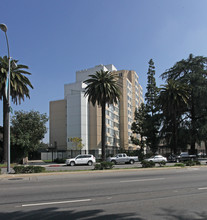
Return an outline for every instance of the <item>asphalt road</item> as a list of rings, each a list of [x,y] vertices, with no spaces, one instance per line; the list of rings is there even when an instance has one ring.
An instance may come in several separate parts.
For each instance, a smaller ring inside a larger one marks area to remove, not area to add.
[[[181,220],[202,219],[207,219],[207,167],[200,167],[198,168],[189,168],[141,170],[112,171],[106,172],[97,171],[89,172],[82,172],[54,175],[39,175],[19,176],[11,175],[4,178],[0,177],[0,220],[37,219],[61,219],[77,220],[94,219],[101,220],[105,219],[126,220],[132,219],[143,220],[177,219]]]

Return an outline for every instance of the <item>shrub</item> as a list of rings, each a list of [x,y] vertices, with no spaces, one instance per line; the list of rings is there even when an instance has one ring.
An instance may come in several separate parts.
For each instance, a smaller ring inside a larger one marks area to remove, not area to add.
[[[112,162],[102,161],[104,162],[100,162],[100,164],[96,164],[94,168],[96,170],[97,170],[112,169],[114,165]]]
[[[45,170],[45,167],[38,166],[34,166],[34,173],[38,173],[45,172],[46,168]]]
[[[201,165],[201,162],[199,161],[195,161],[196,165]]]
[[[97,164],[98,163],[102,162],[102,159],[96,159]]]
[[[174,166],[180,167],[184,167],[186,165],[183,163],[176,163]]]
[[[101,165],[102,164],[97,163],[96,165],[95,163],[94,170],[102,170]]]
[[[65,159],[59,158],[57,158],[53,160],[55,161],[53,162],[58,163],[65,163]]]
[[[23,173],[24,166],[17,166],[13,167],[13,168],[16,174],[21,173]]]
[[[147,161],[143,160],[141,163],[143,168],[146,168],[155,167],[155,163],[152,161]]]
[[[37,166],[16,166],[13,168],[16,174],[21,173],[38,173],[43,172],[45,171],[45,167]]]
[[[193,161],[189,160],[184,162],[186,166],[194,166],[196,163]]]
[[[166,161],[162,161],[158,163],[161,167],[162,166],[166,165]]]

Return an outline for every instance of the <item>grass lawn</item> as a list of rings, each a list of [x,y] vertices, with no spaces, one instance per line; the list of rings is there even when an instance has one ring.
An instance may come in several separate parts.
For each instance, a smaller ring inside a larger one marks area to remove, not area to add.
[[[0,168],[7,168],[7,163],[3,163],[5,164],[0,164]],[[10,164],[10,167],[13,167],[17,165],[18,164],[12,163],[14,164]]]

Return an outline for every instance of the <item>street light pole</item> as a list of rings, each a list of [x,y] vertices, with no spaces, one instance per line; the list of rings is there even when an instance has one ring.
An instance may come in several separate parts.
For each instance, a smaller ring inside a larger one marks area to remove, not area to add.
[[[10,173],[10,65],[11,59],[9,51],[9,46],[7,34],[6,31],[7,33],[7,26],[4,24],[0,24],[0,28],[5,34],[7,43],[8,55],[9,62],[8,73],[6,83],[8,87],[7,94],[7,98],[8,112],[6,112],[7,116],[8,116],[7,119],[7,173]],[[6,86],[5,89],[7,89]]]

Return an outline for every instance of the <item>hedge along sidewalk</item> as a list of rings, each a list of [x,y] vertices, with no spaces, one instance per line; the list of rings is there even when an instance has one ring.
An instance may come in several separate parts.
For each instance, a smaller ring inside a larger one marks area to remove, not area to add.
[[[13,167],[13,171],[14,170],[16,174],[31,173],[41,173],[46,171],[45,167],[37,166],[33,166],[29,165],[31,166],[17,166]]]

